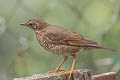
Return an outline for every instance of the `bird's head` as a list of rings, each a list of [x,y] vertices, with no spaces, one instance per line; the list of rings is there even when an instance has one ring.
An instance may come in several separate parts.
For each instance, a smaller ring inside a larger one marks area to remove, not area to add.
[[[33,18],[25,22],[20,24],[21,25],[26,26],[34,30],[41,29],[43,29],[49,25],[47,22],[42,19],[41,19],[37,17],[35,18]]]

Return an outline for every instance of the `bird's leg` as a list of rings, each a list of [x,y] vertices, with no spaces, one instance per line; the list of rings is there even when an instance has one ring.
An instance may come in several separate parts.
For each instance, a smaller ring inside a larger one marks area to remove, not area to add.
[[[64,69],[60,69],[60,68],[64,62],[68,59],[68,56],[64,56],[64,58],[62,62],[60,63],[56,69],[57,70],[48,71],[48,73],[56,72],[60,71],[64,71]]]
[[[76,70],[74,70],[74,66],[76,62],[76,55],[73,56],[73,61],[72,66],[70,71],[62,72],[62,74],[70,74],[69,76],[69,80],[71,78],[72,72],[79,72]]]

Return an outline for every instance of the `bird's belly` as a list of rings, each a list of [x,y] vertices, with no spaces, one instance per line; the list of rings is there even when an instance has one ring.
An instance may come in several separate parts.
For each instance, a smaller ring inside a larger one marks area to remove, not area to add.
[[[54,54],[65,56],[70,56],[75,54],[81,50],[83,50],[79,47],[71,46],[55,44],[50,43],[47,39],[42,37],[41,35],[39,38],[37,38],[38,41],[41,46],[48,51]]]
[[[40,42],[40,45],[45,49],[50,52],[54,54],[65,56],[70,56],[76,54],[77,51],[78,53],[81,49],[78,47],[71,46],[61,45],[52,44],[44,40],[45,41]]]
[[[52,53],[55,54],[59,55],[70,56],[74,54],[80,50],[78,47],[74,47],[62,45],[58,45],[52,44],[47,46],[49,47],[48,48],[44,47],[46,49]]]

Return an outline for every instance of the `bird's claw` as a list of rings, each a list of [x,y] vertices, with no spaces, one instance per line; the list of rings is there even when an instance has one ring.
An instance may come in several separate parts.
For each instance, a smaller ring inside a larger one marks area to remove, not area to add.
[[[78,72],[78,70],[73,70],[69,71],[61,72],[61,74],[69,74],[69,80],[71,77],[73,72]]]
[[[48,71],[48,73],[52,73],[62,71],[66,71],[63,69],[58,69],[54,70]]]

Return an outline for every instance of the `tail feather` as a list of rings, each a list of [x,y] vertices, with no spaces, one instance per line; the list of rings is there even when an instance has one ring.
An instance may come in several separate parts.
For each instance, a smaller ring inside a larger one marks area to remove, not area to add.
[[[97,45],[96,47],[101,49],[105,49],[113,52],[115,52],[117,51],[111,48],[108,48],[104,46],[100,45]]]

